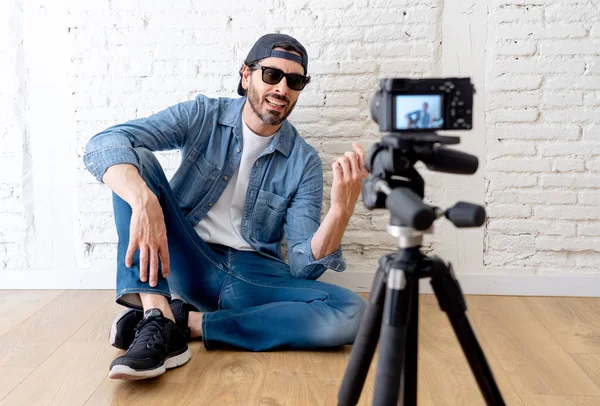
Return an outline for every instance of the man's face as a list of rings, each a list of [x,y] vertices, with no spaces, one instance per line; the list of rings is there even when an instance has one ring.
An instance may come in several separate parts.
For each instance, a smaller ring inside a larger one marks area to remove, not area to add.
[[[262,79],[262,70],[259,66],[255,71],[251,71],[244,65],[243,78],[243,82],[244,88],[247,82],[247,98],[250,105],[255,114],[266,124],[276,126],[286,119],[292,111],[301,92],[290,89],[287,85],[287,80],[284,76],[279,83],[272,85],[265,83]],[[269,57],[258,62],[261,66],[279,69],[286,73],[290,73],[304,75],[304,70],[302,66],[295,62],[280,58]]]
[[[426,112],[427,112],[428,108],[428,104],[426,103],[424,103],[423,106],[423,111]]]

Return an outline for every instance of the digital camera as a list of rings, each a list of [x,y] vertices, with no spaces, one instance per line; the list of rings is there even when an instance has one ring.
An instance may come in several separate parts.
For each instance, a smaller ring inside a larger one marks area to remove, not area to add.
[[[472,115],[474,87],[469,78],[439,78],[419,79],[397,78],[385,78],[380,80],[380,87],[373,99],[370,107],[372,119],[379,124],[380,132],[433,132],[437,130],[472,130]]]

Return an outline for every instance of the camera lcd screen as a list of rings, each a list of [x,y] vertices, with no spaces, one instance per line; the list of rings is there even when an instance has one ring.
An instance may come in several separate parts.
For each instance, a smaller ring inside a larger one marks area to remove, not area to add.
[[[442,95],[412,95],[402,94],[395,96],[395,129],[400,130],[425,129],[438,129],[443,128],[442,100]]]

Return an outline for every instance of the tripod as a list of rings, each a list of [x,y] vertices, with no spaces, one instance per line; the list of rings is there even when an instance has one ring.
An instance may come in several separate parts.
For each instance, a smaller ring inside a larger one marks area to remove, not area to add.
[[[466,316],[466,303],[451,265],[447,265],[438,257],[427,257],[420,250],[424,233],[430,233],[435,219],[445,215],[456,227],[479,227],[485,220],[485,209],[462,201],[445,211],[423,204],[424,182],[412,165],[419,159],[431,169],[454,173],[475,173],[478,163],[475,157],[458,151],[442,149],[438,144],[458,143],[457,137],[442,137],[435,135],[408,134],[402,137],[387,136],[370,150],[366,162],[370,175],[363,187],[363,200],[367,208],[386,207],[392,212],[388,232],[399,239],[399,251],[381,256],[375,276],[368,305],[362,319],[338,396],[340,406],[357,405],[378,341],[381,346],[376,376],[373,405],[381,406],[396,405],[400,399],[402,405],[417,405],[417,379],[419,279],[429,277],[441,309],[447,314],[487,405],[505,405],[485,357]]]

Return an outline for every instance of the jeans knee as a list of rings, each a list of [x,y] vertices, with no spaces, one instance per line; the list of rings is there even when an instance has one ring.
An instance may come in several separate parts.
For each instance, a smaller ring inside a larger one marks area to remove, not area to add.
[[[140,175],[149,185],[153,183],[157,180],[166,180],[166,175],[165,177],[164,171],[160,163],[154,153],[146,148],[140,147],[133,148],[134,149],[139,158],[140,164]]]

